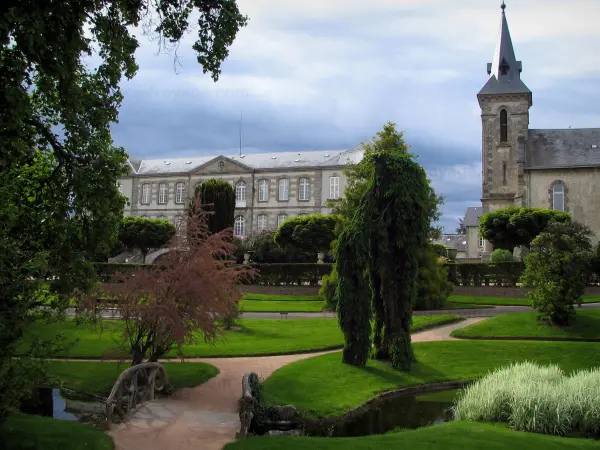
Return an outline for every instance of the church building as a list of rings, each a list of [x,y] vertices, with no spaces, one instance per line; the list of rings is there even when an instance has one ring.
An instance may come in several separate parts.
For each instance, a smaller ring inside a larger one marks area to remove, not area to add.
[[[533,95],[522,79],[523,64],[516,59],[505,12],[506,6],[503,2],[499,37],[492,62],[486,65],[489,78],[477,96],[481,110],[482,128],[482,208],[469,208],[465,222],[469,230],[469,235],[475,235],[478,219],[472,216],[512,206],[523,206],[554,209],[571,213],[573,219],[591,228],[595,235],[592,241],[597,242],[600,236],[600,128],[574,129],[533,129],[529,127],[530,110],[533,104]],[[493,250],[490,244],[476,238],[469,239],[468,257],[486,257]]]

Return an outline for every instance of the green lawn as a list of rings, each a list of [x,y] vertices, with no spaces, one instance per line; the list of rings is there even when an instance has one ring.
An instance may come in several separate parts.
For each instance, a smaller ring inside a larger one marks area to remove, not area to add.
[[[407,431],[353,438],[270,437],[257,437],[241,440],[225,446],[224,450],[378,450],[399,449],[422,450],[449,450],[453,449],[470,450],[504,450],[512,448],[522,450],[578,450],[597,449],[600,445],[598,441],[581,439],[566,438],[513,431],[501,425],[466,422],[450,422],[444,424]]]
[[[530,300],[528,299],[497,297],[488,297],[466,296],[450,296],[447,302],[454,303],[464,303],[478,305],[512,306],[530,306]],[[587,296],[583,298],[583,303],[596,303],[600,302],[600,296]]]
[[[550,325],[536,321],[536,313],[532,312],[503,314],[455,331],[451,335],[459,338],[514,339],[529,339],[576,340],[592,340],[600,341],[600,310],[588,309],[586,310],[578,310],[575,317],[569,326],[562,327]]]
[[[266,301],[258,300],[244,300],[239,303],[243,312],[319,312],[325,307],[324,302],[320,300],[316,301],[287,301],[265,300]]]
[[[292,404],[310,414],[323,417],[340,415],[374,397],[381,392],[412,386],[445,381],[469,381],[482,377],[491,370],[518,361],[533,361],[543,364],[559,364],[566,372],[600,366],[600,343],[511,341],[451,341],[415,343],[413,347],[418,361],[410,373],[397,372],[387,364],[372,360],[363,368],[342,364],[339,352],[311,358],[293,363],[278,370],[264,382],[265,395],[276,404]]]
[[[50,361],[48,368],[48,374],[62,384],[62,386],[76,391],[104,396],[108,395],[120,373],[129,367],[128,361],[121,364],[110,361],[87,362],[81,361]],[[165,366],[170,385],[177,389],[197,386],[216,376],[220,372],[217,368],[209,364],[192,362],[160,362]]]
[[[7,417],[6,421],[0,424],[0,449],[5,450],[113,450],[114,446],[112,439],[102,431],[74,421],[62,421],[38,416],[19,414],[12,414]]]
[[[225,331],[214,346],[208,345],[199,339],[198,342],[184,346],[185,357],[208,357],[286,354],[340,348],[343,344],[343,338],[336,319],[317,319],[239,319],[240,330]],[[69,338],[78,340],[68,353],[57,354],[53,356],[76,358],[122,357],[124,352],[116,350],[117,341],[122,334],[122,323],[118,321],[104,321],[104,330],[101,334],[84,325],[77,326],[72,319],[63,322],[51,324],[34,324],[25,337],[23,345],[27,345],[34,335],[48,339],[63,331]],[[457,315],[414,316],[413,330],[457,320],[459,316]],[[174,352],[169,356],[176,357]]]
[[[307,301],[322,301],[324,300],[317,295],[311,296],[303,296],[281,295],[268,295],[264,294],[244,293],[244,300],[272,301],[298,301],[302,302]]]

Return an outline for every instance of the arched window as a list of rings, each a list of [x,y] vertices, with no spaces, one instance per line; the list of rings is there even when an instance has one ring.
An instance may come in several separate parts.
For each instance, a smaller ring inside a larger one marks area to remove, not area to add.
[[[239,237],[241,237],[240,238],[244,236],[245,228],[245,224],[244,217],[242,216],[238,216],[235,218],[234,225],[234,236]]]
[[[141,203],[144,204],[150,204],[151,194],[151,185],[148,183],[146,183],[142,185],[142,190]]]
[[[247,187],[245,182],[241,181],[239,181],[236,185],[236,202],[242,202],[246,201],[246,193]]]
[[[261,232],[267,229],[267,227],[268,219],[266,214],[259,214],[257,218],[257,227],[259,232]]]
[[[183,204],[185,199],[185,189],[186,191],[185,183],[179,181],[176,185],[176,196],[175,203],[179,204]]]
[[[287,214],[279,214],[277,217],[277,225],[279,228],[282,224],[287,218]]]
[[[268,201],[269,193],[269,185],[268,180],[259,180],[259,196],[258,201],[264,202]]]
[[[503,142],[507,142],[508,140],[508,121],[507,112],[504,108],[500,113],[500,141]]]
[[[281,201],[288,201],[289,199],[289,179],[285,178],[281,178],[283,179],[279,179],[278,186],[278,200]]]
[[[161,204],[165,204],[167,203],[168,193],[168,187],[167,183],[160,183],[159,186],[159,190],[158,203]]]
[[[552,209],[559,211],[565,211],[565,191],[564,187],[562,183],[557,183],[553,186],[552,199]]]
[[[298,199],[301,201],[308,201],[309,199],[309,179],[307,178],[301,178],[299,181],[299,188]]]

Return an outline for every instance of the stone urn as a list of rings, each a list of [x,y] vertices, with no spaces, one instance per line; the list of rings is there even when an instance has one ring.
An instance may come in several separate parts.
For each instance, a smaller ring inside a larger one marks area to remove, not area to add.
[[[448,248],[446,249],[448,258],[451,261],[455,261],[458,251],[456,248]]]
[[[317,263],[319,264],[323,264],[324,262],[325,254],[324,252],[320,252],[318,253],[317,254],[318,259]]]
[[[243,264],[248,265],[250,262],[250,255],[251,257],[250,253],[244,253],[244,260]]]

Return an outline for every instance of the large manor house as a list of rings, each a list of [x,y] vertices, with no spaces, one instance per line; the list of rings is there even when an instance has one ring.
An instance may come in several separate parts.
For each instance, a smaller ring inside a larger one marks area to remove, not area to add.
[[[532,93],[521,79],[522,63],[516,59],[503,4],[499,38],[492,62],[486,66],[489,78],[477,96],[481,107],[482,127],[482,206],[468,209],[465,219],[468,233],[458,244],[464,257],[483,258],[493,250],[477,234],[478,217],[483,213],[513,205],[549,208],[570,212],[574,219],[591,227],[598,240],[600,233],[600,129],[529,129],[529,116],[533,101]],[[332,204],[343,195],[346,181],[343,170],[347,164],[360,161],[364,153],[360,145],[350,150],[284,152],[227,156],[223,155],[176,159],[147,160],[129,159],[130,173],[120,180],[120,190],[130,201],[125,211],[126,215],[169,219],[177,225],[185,213],[187,199],[193,196],[195,186],[211,178],[225,179],[231,183],[236,193],[234,234],[242,238],[253,232],[275,228],[289,217],[305,214],[330,212]]]

